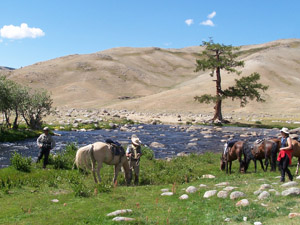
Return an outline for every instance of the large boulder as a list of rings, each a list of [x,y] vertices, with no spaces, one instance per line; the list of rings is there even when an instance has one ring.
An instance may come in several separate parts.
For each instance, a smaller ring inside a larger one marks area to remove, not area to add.
[[[298,185],[299,184],[295,181],[292,181],[285,183],[280,186],[284,187],[293,187]]]
[[[283,196],[296,195],[300,195],[300,188],[293,187],[291,188],[290,188],[284,191],[282,191],[281,195]]]
[[[230,194],[230,199],[234,200],[235,199],[243,197],[245,197],[245,194],[243,192],[237,191],[235,191]]]
[[[210,198],[210,197],[215,195],[217,192],[217,190],[209,190],[211,191],[207,191],[205,192],[203,197],[206,198]]]
[[[261,200],[268,198],[270,196],[269,192],[265,191],[263,191],[263,192],[259,194],[258,199]]]
[[[195,193],[197,191],[196,187],[192,186],[189,186],[186,190],[187,193]]]

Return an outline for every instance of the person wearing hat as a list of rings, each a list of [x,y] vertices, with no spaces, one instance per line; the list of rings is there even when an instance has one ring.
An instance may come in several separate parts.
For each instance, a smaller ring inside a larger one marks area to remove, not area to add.
[[[290,137],[289,136],[289,132],[288,128],[283,127],[280,131],[281,131],[281,137],[282,135],[281,142],[281,147],[278,156],[277,161],[279,161],[279,168],[281,172],[281,177],[280,181],[283,182],[285,181],[285,173],[287,173],[289,178],[289,180],[293,181],[293,177],[288,167],[288,165],[291,165],[292,161],[292,150],[293,152],[292,145],[292,141]]]
[[[51,148],[52,150],[55,146],[55,142],[51,135],[49,133],[49,129],[50,128],[47,127],[43,128],[43,134],[40,135],[37,140],[37,144],[40,149],[39,155],[38,156],[37,163],[41,160],[44,155],[43,168],[46,168],[46,166],[48,163],[48,159]]]
[[[140,158],[142,154],[141,149],[141,142],[139,138],[135,135],[134,134],[131,138],[131,142],[133,142],[127,147],[126,154],[127,158],[129,159],[130,173],[130,181],[132,178],[132,170],[134,170],[135,176],[135,182],[134,180],[135,185],[138,185],[139,181],[139,166]]]

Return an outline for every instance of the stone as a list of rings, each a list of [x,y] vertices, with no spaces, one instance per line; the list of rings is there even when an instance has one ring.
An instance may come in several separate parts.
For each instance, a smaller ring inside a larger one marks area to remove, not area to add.
[[[266,191],[263,191],[258,197],[259,200],[267,199],[270,195],[270,193]]]
[[[205,138],[206,138],[206,139],[214,137],[211,135],[206,135],[202,137]]]
[[[258,190],[253,193],[254,195],[258,195],[262,193],[264,191],[260,190]]]
[[[197,191],[196,187],[192,186],[189,186],[186,190],[187,193],[195,193]]]
[[[208,186],[204,184],[200,184],[199,187],[206,187]]]
[[[243,197],[245,197],[245,194],[243,192],[237,191],[235,191],[230,194],[230,199],[234,200],[235,199]]]
[[[271,188],[273,187],[269,184],[263,184],[260,186],[260,190],[262,190]]]
[[[243,199],[239,201],[236,203],[236,206],[243,206],[244,207],[249,205],[249,201],[247,199]]]
[[[179,199],[181,200],[185,200],[189,198],[190,197],[186,194],[184,194],[180,196]]]
[[[150,147],[155,148],[165,148],[165,145],[157,142],[152,142],[150,145]]]
[[[211,179],[215,178],[215,176],[210,174],[205,174],[207,175],[202,175],[202,178],[206,178]]]
[[[59,202],[59,200],[57,199],[52,199],[51,201],[55,203]]]
[[[300,176],[297,176],[295,179],[299,180],[300,178]]]
[[[284,196],[295,195],[299,195],[300,193],[300,188],[292,187],[284,191],[282,191],[281,195]]]
[[[106,215],[109,216],[116,216],[122,214],[128,213],[132,213],[132,210],[130,209],[123,209],[121,210],[117,210]]]
[[[184,157],[188,156],[188,154],[184,152],[181,152],[176,155],[179,157]]]
[[[274,192],[277,197],[278,195],[279,197],[280,193],[274,189],[269,189],[269,192]]]
[[[300,213],[289,213],[288,217],[290,218],[299,217],[300,217]]]
[[[291,187],[296,186],[299,184],[295,181],[289,181],[291,182],[287,182],[281,185],[281,187]]]
[[[229,187],[226,187],[222,190],[227,191],[231,191],[237,188],[238,187],[227,186]]]
[[[169,189],[165,188],[166,189],[161,189],[162,192],[169,192]]]
[[[247,217],[243,217],[243,221],[246,222],[247,222]]]
[[[262,223],[258,221],[253,223],[255,224],[253,225],[262,225]]]
[[[217,195],[218,198],[227,198],[228,194],[228,192],[226,191],[219,191]]]
[[[230,222],[230,218],[227,218],[223,221],[227,222]]]
[[[215,184],[215,186],[218,186],[216,187],[221,186],[226,186],[230,184],[227,182],[223,182],[221,183]]]
[[[208,198],[215,195],[217,192],[217,190],[209,190],[211,191],[207,191],[205,192],[203,197],[206,198]]]
[[[134,221],[135,219],[134,218],[124,217],[116,217],[111,220],[113,221]]]
[[[173,194],[173,192],[164,192],[160,195],[163,196],[172,196]]]

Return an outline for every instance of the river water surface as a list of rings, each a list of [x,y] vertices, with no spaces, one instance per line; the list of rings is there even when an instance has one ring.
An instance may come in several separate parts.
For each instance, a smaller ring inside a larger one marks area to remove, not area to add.
[[[120,128],[113,130],[97,130],[84,132],[72,131],[55,131],[62,136],[54,136],[56,143],[56,147],[51,151],[53,154],[63,151],[66,145],[71,142],[75,142],[79,147],[99,141],[105,141],[105,139],[110,138],[116,140],[125,145],[130,143],[130,138],[132,134],[136,134],[144,144],[149,146],[153,142],[157,142],[163,144],[164,148],[153,148],[156,158],[174,157],[180,152],[193,153],[216,152],[222,152],[224,144],[221,140],[225,140],[230,137],[239,140],[255,141],[257,139],[275,136],[279,132],[276,130],[251,128],[225,127],[219,128],[207,126],[182,126],[178,125],[174,126],[170,125],[134,125],[132,126],[128,126],[125,130]],[[26,157],[30,157],[34,160],[36,160],[39,150],[36,144],[36,138],[12,143],[0,143],[0,168],[6,167],[10,165],[10,158],[13,153],[17,152]]]

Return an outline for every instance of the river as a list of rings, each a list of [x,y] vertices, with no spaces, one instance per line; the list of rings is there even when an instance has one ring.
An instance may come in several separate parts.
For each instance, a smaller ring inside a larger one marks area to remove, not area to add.
[[[130,138],[132,134],[136,134],[144,144],[149,146],[153,142],[157,142],[163,144],[164,148],[153,148],[156,158],[175,157],[179,152],[192,153],[221,152],[225,143],[221,142],[230,137],[239,140],[255,141],[257,139],[276,136],[279,132],[275,129],[242,128],[238,127],[218,127],[204,126],[162,125],[130,125],[122,129],[118,128],[114,130],[98,130],[82,132],[74,131],[54,131],[61,136],[54,136],[56,143],[56,147],[50,152],[55,153],[63,151],[66,145],[71,142],[75,142],[79,147],[99,141],[105,141],[105,139],[110,138],[118,141],[124,145],[130,143]],[[39,150],[36,144],[36,138],[12,143],[0,143],[0,169],[10,165],[10,158],[13,153],[17,152],[26,157],[30,157],[35,161],[37,157]]]

